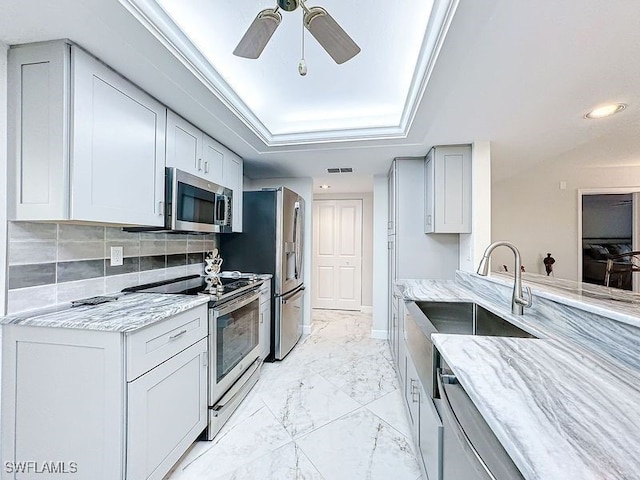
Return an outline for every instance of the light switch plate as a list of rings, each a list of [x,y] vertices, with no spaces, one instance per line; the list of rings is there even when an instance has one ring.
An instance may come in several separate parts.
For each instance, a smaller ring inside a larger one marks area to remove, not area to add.
[[[115,266],[122,266],[123,264],[123,247],[121,246],[113,246],[111,247],[110,258],[110,264],[112,267]]]

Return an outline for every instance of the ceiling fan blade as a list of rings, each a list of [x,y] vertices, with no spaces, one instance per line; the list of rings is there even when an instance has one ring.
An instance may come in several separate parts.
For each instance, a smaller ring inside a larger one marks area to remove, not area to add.
[[[233,52],[234,55],[245,58],[256,59],[259,57],[282,20],[281,14],[275,9],[265,9],[259,13],[251,24],[246,32]]]
[[[326,10],[320,7],[312,7],[306,10],[304,17],[304,22],[305,26],[320,44],[334,60],[337,64],[341,64],[349,60],[360,53],[361,49],[329,14]]]

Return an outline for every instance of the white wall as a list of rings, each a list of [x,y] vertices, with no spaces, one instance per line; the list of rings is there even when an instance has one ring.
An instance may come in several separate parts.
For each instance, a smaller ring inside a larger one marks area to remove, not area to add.
[[[460,248],[459,269],[465,271],[475,271],[486,248],[491,242],[491,226],[492,218],[491,213],[492,209],[491,198],[491,147],[489,141],[476,141],[472,147],[472,234],[460,234]]]
[[[7,219],[6,215],[7,209],[7,180],[6,176],[7,168],[7,50],[8,46],[0,42],[0,315],[4,314],[6,310],[6,276],[7,269],[6,265],[7,253]]]
[[[386,339],[388,327],[388,284],[389,280],[388,263],[387,225],[388,219],[388,184],[386,175],[374,175],[373,210],[373,295],[372,301],[373,309],[372,338]]]
[[[373,269],[373,194],[369,192],[364,193],[324,194],[314,194],[314,200],[362,200],[363,207],[362,226],[362,292],[361,305],[367,307],[372,307]]]
[[[244,190],[255,190],[263,188],[274,188],[282,186],[286,187],[296,192],[305,199],[305,213],[304,258],[304,283],[306,287],[306,291],[304,297],[304,334],[311,333],[311,306],[312,272],[311,268],[312,248],[312,224],[313,182],[312,177],[290,178],[252,179],[245,177]]]
[[[492,240],[510,240],[520,249],[523,259],[523,264],[528,272],[544,274],[543,259],[549,251],[555,259],[554,277],[574,280],[578,279],[578,189],[621,187],[640,187],[640,166],[592,166],[584,167],[551,159],[516,177],[494,183],[492,187],[493,215]],[[507,264],[511,272],[513,265],[512,255],[505,249],[498,249],[492,261],[492,269],[497,270],[502,263]],[[560,181],[566,182],[566,189],[560,189]]]

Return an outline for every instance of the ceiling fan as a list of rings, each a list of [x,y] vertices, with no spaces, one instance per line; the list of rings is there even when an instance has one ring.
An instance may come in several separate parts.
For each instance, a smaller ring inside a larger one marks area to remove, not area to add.
[[[233,53],[234,55],[245,58],[255,59],[259,57],[282,20],[280,9],[289,12],[296,10],[300,6],[304,9],[303,25],[315,38],[318,42],[333,59],[338,64],[342,64],[357,55],[362,50],[329,14],[324,8],[317,6],[308,8],[305,4],[305,0],[277,0],[277,7],[264,9],[258,14],[240,41]]]

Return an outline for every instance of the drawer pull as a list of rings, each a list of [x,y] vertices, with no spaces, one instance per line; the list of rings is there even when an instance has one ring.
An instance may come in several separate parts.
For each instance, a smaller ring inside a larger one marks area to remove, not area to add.
[[[187,333],[187,330],[185,329],[176,334],[169,337],[169,340],[174,340],[179,337]]]

